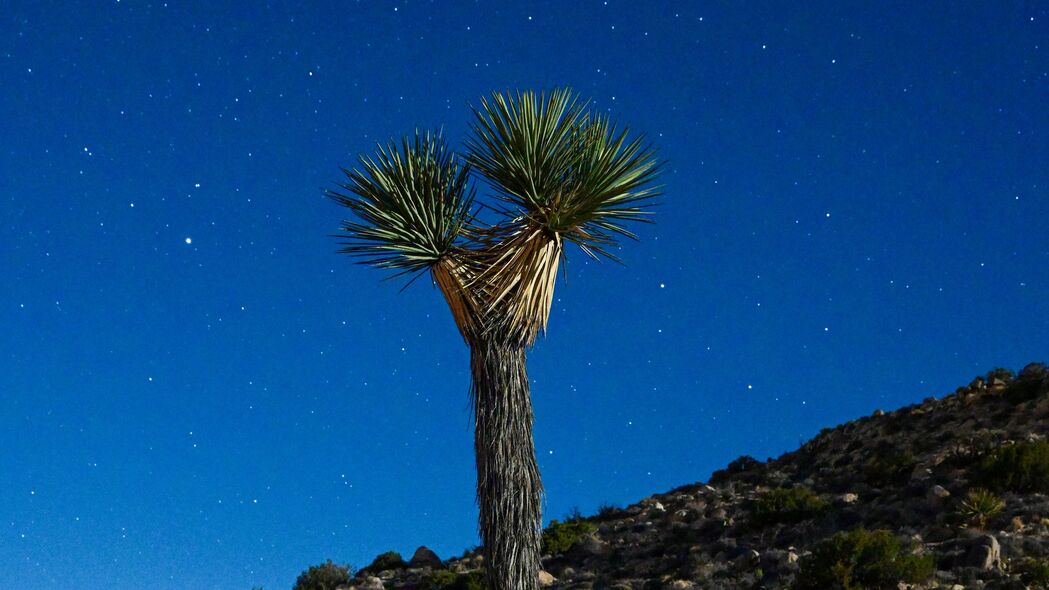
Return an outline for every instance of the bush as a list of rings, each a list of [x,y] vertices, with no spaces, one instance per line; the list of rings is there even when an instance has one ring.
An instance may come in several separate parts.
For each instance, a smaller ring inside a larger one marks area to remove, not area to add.
[[[930,578],[934,571],[933,555],[914,556],[903,547],[892,533],[886,530],[868,531],[861,528],[846,532],[840,532],[818,544],[811,554],[801,560],[801,568],[796,578],[794,588],[798,590],[895,590],[899,582],[918,583]]]
[[[353,566],[335,564],[330,560],[323,564],[312,566],[298,577],[292,590],[334,590],[340,586],[349,584],[353,574]]]
[[[1000,513],[1005,507],[1004,502],[992,492],[983,488],[974,488],[967,493],[959,508],[959,515],[972,526],[984,528],[989,520]]]
[[[614,504],[607,503],[598,506],[596,518],[603,520],[611,519],[615,517],[620,513],[622,509]]]
[[[1017,571],[1023,583],[1032,588],[1045,590],[1049,589],[1049,560],[1041,559],[1027,558],[1018,565]]]
[[[388,551],[377,556],[370,565],[365,568],[363,568],[369,572],[375,573],[387,570],[403,569],[408,565],[397,551]]]
[[[724,469],[718,470],[712,473],[710,480],[711,484],[723,482],[734,476],[745,473],[752,472],[760,472],[763,466],[761,462],[748,455],[742,455],[728,464]]]
[[[1043,363],[1031,363],[1024,368],[1018,377],[1006,386],[1004,393],[1007,399],[1013,403],[1020,403],[1034,399],[1039,396],[1049,393],[1049,369]]]
[[[827,508],[828,504],[807,487],[801,486],[793,488],[779,488],[769,491],[753,502],[751,509],[751,517],[754,524],[760,526],[779,523],[795,523],[812,517],[822,512]]]
[[[984,380],[988,385],[992,384],[995,379],[1008,383],[1014,379],[1014,374],[1011,370],[1004,368],[998,367],[988,372]]]
[[[565,522],[559,522],[554,518],[543,532],[541,549],[543,554],[555,555],[564,553],[577,543],[581,538],[597,530],[597,526],[587,521],[576,510],[568,516]]]
[[[978,461],[975,467],[974,480],[983,486],[995,491],[1032,492],[1049,493],[1049,441],[1037,441],[1035,442],[1022,442],[997,448]]]
[[[914,457],[908,452],[892,452],[885,454],[880,454],[869,460],[865,466],[865,474],[869,483],[875,486],[899,485],[907,482],[917,463]]]
[[[438,570],[423,578],[419,586],[420,590],[488,590],[484,571],[475,571],[464,573],[459,573],[447,570]]]

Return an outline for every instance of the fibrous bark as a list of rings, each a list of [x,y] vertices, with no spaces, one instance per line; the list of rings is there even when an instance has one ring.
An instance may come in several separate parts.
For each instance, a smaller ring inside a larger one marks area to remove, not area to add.
[[[532,435],[533,415],[523,346],[492,341],[470,341],[477,478],[477,494],[480,511],[479,530],[485,552],[488,582],[491,590],[536,590],[539,586],[542,485]]]

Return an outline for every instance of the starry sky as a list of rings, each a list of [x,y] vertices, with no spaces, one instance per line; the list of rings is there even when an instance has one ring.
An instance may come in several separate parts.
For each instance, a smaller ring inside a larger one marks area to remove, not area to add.
[[[269,3],[100,1],[51,3],[14,0],[0,14],[0,467],[0,587],[36,590],[73,583],[79,590],[289,588],[301,569],[329,558],[363,567],[380,551],[428,545],[445,557],[476,544],[472,436],[468,419],[468,354],[437,291],[421,280],[406,290],[336,254],[334,234],[344,211],[321,194],[358,153],[401,133],[442,126],[454,145],[465,137],[471,104],[492,90],[572,87],[650,138],[667,162],[656,222],[618,252],[626,264],[590,262],[573,250],[552,311],[550,333],[530,353],[538,453],[548,495],[547,517],[634,500],[706,477],[742,453],[764,458],[790,450],[825,426],[943,394],[996,366],[1014,368],[1049,357],[1049,6],[1039,2],[722,3],[656,2],[349,2]]]

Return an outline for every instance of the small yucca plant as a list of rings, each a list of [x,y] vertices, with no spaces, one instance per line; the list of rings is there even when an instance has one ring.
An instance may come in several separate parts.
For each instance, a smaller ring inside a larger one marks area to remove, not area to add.
[[[1001,513],[1005,506],[1004,501],[992,492],[983,488],[974,488],[968,492],[959,509],[960,516],[971,525],[982,529],[986,526],[989,520]]]

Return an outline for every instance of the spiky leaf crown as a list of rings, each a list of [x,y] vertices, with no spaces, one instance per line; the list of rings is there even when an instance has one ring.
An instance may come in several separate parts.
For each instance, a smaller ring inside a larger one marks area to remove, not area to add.
[[[352,211],[355,217],[342,223],[342,252],[358,257],[358,262],[403,273],[430,272],[447,300],[464,339],[497,338],[530,346],[539,330],[545,330],[564,242],[576,243],[588,256],[616,258],[612,251],[619,236],[635,237],[624,224],[649,221],[651,200],[659,194],[653,184],[659,169],[654,150],[640,137],[630,138],[629,129],[617,127],[606,115],[593,114],[568,88],[549,92],[494,93],[473,109],[475,118],[463,158],[451,152],[440,133],[419,133],[379,148],[373,157],[361,156],[358,169],[344,170],[347,180],[326,194]],[[493,190],[494,203],[488,205],[501,214],[496,223],[482,224],[477,219],[470,176],[476,171]]]

